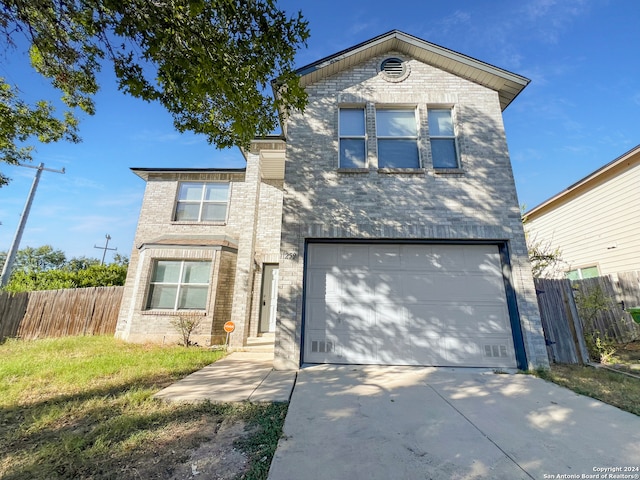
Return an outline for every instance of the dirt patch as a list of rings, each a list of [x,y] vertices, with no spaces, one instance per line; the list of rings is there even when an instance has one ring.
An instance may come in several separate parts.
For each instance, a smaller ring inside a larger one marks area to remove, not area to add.
[[[640,375],[640,341],[617,345],[613,363],[607,366],[617,370],[636,375]]]
[[[627,360],[635,360],[640,362],[640,341],[631,342],[626,344],[620,345],[618,349],[619,353],[623,354]]]
[[[229,480],[239,478],[250,469],[248,456],[235,446],[236,442],[249,436],[252,432],[241,419],[233,421],[214,419],[208,417],[194,425],[166,430],[163,435],[167,439],[158,439],[154,447],[146,451],[129,465],[122,465],[123,478],[130,478],[180,480],[194,479]]]

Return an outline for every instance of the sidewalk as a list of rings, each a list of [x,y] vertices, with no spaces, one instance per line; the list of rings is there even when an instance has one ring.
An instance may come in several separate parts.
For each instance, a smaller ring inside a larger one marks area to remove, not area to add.
[[[158,392],[154,397],[168,401],[185,402],[196,402],[206,400],[216,403],[237,402],[251,402],[255,403],[270,402],[289,402],[297,375],[297,371],[273,371],[273,352],[246,352],[238,351],[194,373]]]

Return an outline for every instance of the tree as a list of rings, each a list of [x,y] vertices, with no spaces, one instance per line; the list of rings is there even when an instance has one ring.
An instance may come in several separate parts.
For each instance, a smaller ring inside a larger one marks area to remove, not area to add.
[[[73,258],[67,261],[64,252],[55,249],[48,244],[37,248],[27,247],[17,252],[14,268],[8,283],[4,286],[4,291],[15,292],[72,288],[79,288],[124,285],[129,261],[128,257],[118,254],[113,263],[106,265],[101,265],[100,260],[83,256]],[[0,252],[0,269],[6,257],[6,252]]]
[[[63,251],[54,249],[51,245],[46,245],[36,248],[26,247],[17,251],[13,269],[15,271],[19,270],[23,271],[36,273],[61,268],[66,264],[66,257]]]
[[[75,272],[86,269],[94,265],[99,265],[101,261],[96,258],[89,258],[85,256],[79,257],[74,257],[65,263],[64,269],[68,271]]]
[[[209,142],[221,147],[248,146],[253,136],[269,134],[277,127],[279,114],[305,107],[306,95],[293,69],[294,54],[308,39],[308,27],[300,12],[291,17],[277,8],[275,0],[0,0],[0,29],[6,45],[16,46],[17,36],[23,35],[29,43],[29,56],[32,66],[62,92],[62,100],[69,109],[61,118],[56,118],[52,103],[43,100],[31,107],[17,97],[17,90],[0,78],[0,154],[2,159],[11,163],[31,158],[31,149],[20,145],[34,135],[41,141],[78,140],[76,112],[96,113],[93,98],[98,89],[98,74],[105,63],[112,64],[120,90],[144,100],[160,102],[173,117],[177,130],[204,134]],[[276,82],[278,93],[272,97],[266,91],[269,84]]]
[[[31,137],[36,136],[41,143],[55,142],[62,139],[77,143],[80,139],[77,135],[77,121],[70,112],[65,112],[63,119],[54,118],[54,109],[50,104],[44,101],[39,101],[33,107],[18,98],[16,89],[5,82],[4,78],[0,77],[0,154],[2,159],[9,164],[17,164],[21,161],[30,161],[33,146],[22,145]],[[10,180],[0,172],[0,187]]]
[[[562,276],[561,267],[565,265],[560,248],[552,246],[550,241],[539,241],[535,235],[532,236],[526,225],[527,219],[524,213],[525,209],[524,204],[521,207],[522,216],[521,216],[525,232],[529,260],[531,264],[532,272],[534,278],[544,278],[542,277],[552,278]]]

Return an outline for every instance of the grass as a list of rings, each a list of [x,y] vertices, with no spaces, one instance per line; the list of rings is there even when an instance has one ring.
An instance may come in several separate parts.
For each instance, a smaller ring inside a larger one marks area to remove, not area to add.
[[[215,404],[171,404],[152,399],[154,393],[178,379],[219,359],[224,353],[195,348],[171,347],[127,344],[108,337],[70,337],[29,342],[10,340],[0,346],[0,479],[90,479],[165,478],[171,475],[177,465],[187,460],[190,450],[207,441],[211,425],[218,425],[225,421],[241,421],[252,428],[251,433],[240,446],[250,459],[250,469],[245,478],[265,478],[264,463],[268,467],[279,437],[286,412],[286,405]]]
[[[640,416],[640,379],[631,377],[614,371],[586,366],[553,364],[550,370],[543,370],[535,372],[538,376],[570,389],[577,393],[597,399],[626,411]],[[619,346],[610,367],[635,374],[640,376],[640,342],[635,342],[627,345]]]

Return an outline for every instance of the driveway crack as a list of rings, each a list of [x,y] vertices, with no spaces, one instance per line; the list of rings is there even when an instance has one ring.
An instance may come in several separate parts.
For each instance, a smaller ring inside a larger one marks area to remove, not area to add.
[[[523,468],[519,464],[513,457],[502,448],[473,422],[461,411],[457,408],[445,397],[439,392],[431,385],[427,384],[430,389],[446,403],[459,414],[483,436],[489,441],[520,469],[525,475],[533,480],[536,479],[531,475]]]

